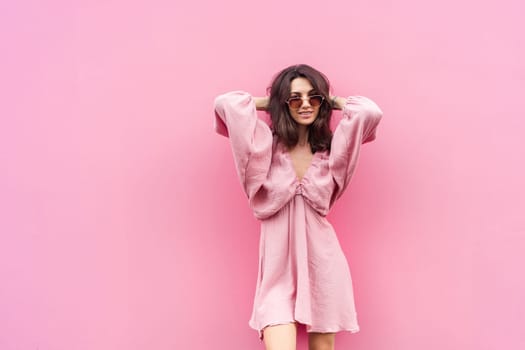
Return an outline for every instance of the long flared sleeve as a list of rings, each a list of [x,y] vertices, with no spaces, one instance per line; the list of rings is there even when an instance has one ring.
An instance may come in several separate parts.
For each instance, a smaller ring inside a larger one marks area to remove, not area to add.
[[[230,142],[238,175],[244,190],[248,198],[252,198],[265,181],[271,164],[273,137],[272,133],[268,125],[263,121],[258,118],[254,101],[251,95],[245,92],[239,91],[235,91],[218,96],[215,100],[215,131],[219,134],[228,137]]]
[[[336,187],[331,200],[331,205],[340,197],[349,184],[358,160],[361,144],[373,141],[376,137],[376,130],[383,114],[380,108],[371,99],[361,96],[349,96],[343,109],[343,116],[334,133],[332,141],[329,161],[329,165]]]

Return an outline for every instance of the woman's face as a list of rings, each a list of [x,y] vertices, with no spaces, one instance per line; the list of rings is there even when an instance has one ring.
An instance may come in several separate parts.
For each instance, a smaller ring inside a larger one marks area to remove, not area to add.
[[[318,94],[313,88],[313,87],[307,78],[299,77],[292,80],[291,85],[290,98],[294,97],[298,97],[302,98],[302,103],[300,107],[296,109],[289,106],[289,110],[290,114],[295,121],[300,125],[308,126],[314,122],[318,115],[320,106],[312,106],[309,101],[309,96]]]

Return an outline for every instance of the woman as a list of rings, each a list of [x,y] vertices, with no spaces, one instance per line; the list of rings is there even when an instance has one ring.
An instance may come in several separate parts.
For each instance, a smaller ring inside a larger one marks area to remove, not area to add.
[[[361,144],[375,139],[376,128],[383,114],[376,104],[365,97],[355,96],[344,98],[330,95],[329,81],[322,73],[307,65],[294,65],[279,72],[271,84],[269,97],[254,97],[244,92],[231,92],[217,97],[215,101],[215,129],[219,134],[229,137],[238,174],[255,215],[261,222],[259,269],[253,311],[249,324],[259,332],[267,350],[296,349],[296,323],[304,324],[309,334],[310,349],[334,349],[335,333],[344,330],[355,332],[359,330],[354,303],[352,283],[348,264],[332,227],[325,217],[331,207],[347,187],[356,166]],[[333,134],[329,127],[332,109],[342,109],[343,117]],[[257,117],[257,110],[267,110],[271,117],[271,127]]]

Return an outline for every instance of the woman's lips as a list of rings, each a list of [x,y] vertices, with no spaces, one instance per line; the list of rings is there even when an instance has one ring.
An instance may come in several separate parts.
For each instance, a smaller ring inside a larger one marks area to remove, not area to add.
[[[311,112],[299,112],[299,114],[302,118],[307,119],[311,117],[312,117],[313,113]]]

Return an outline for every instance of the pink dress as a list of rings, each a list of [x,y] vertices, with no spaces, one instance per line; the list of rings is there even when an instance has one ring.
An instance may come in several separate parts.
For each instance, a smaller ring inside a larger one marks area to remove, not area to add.
[[[359,329],[354,302],[352,282],[349,267],[332,226],[325,217],[334,203],[342,194],[349,183],[357,163],[361,144],[375,139],[376,128],[382,116],[382,112],[376,104],[364,96],[349,96],[343,111],[343,117],[334,132],[330,152],[316,152],[303,178],[299,181],[286,148],[275,141],[270,127],[258,117],[253,99],[248,93],[237,91],[218,96],[215,101],[215,129],[217,133],[229,137],[238,174],[254,214],[261,221],[261,227],[258,276],[252,316],[248,324],[262,336],[262,331],[266,326],[294,322],[305,324],[308,332],[336,332],[344,330],[356,333]]]

